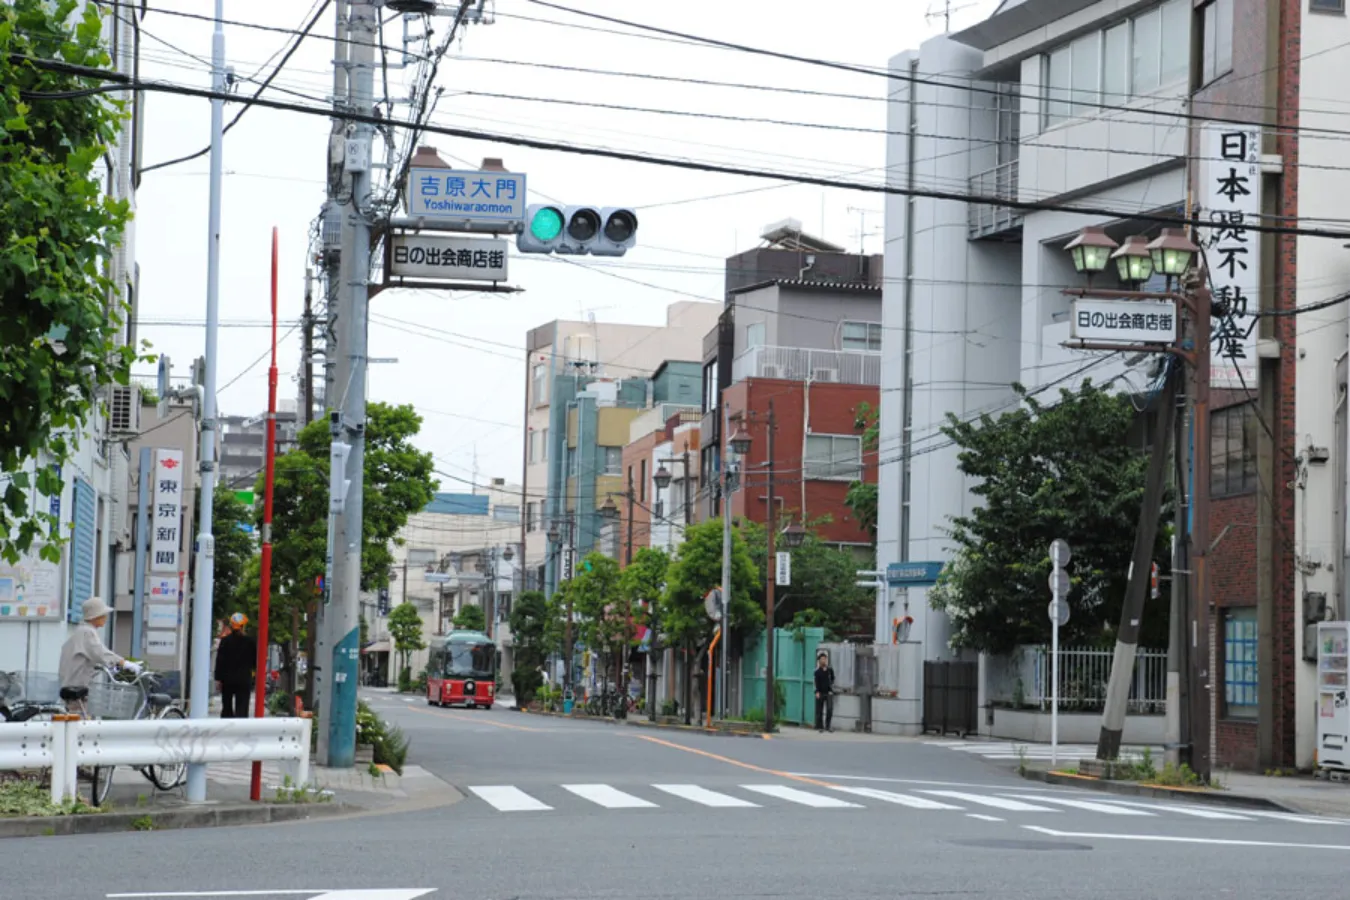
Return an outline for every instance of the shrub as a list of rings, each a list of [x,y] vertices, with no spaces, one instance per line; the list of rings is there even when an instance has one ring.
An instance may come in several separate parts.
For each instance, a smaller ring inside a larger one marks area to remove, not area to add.
[[[540,689],[543,684],[543,677],[537,667],[528,665],[518,665],[513,669],[511,677],[513,689],[518,704],[527,704],[538,696]]]
[[[399,692],[406,693],[413,691],[413,685],[410,667],[405,666],[399,671],[397,688]]]

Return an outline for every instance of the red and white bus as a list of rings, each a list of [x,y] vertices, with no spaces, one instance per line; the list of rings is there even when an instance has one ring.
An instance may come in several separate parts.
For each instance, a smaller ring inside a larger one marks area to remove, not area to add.
[[[491,708],[495,700],[497,665],[497,649],[493,640],[483,632],[456,630],[447,635],[431,638],[427,671],[427,701],[429,705],[446,706],[462,705],[471,708]]]

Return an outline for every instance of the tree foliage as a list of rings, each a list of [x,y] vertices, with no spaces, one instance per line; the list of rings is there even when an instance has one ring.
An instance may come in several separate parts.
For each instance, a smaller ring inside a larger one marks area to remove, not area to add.
[[[527,703],[531,701],[542,682],[541,670],[550,652],[557,649],[556,636],[561,633],[561,623],[549,615],[552,608],[541,591],[524,591],[516,598],[509,617],[514,651],[514,665],[512,681],[517,703]]]
[[[829,638],[858,634],[872,635],[874,626],[874,593],[856,585],[859,560],[853,553],[825,543],[809,528],[801,546],[791,551],[791,585],[777,587],[775,594],[776,605],[775,626],[793,628],[824,627]],[[767,535],[764,526],[748,521],[741,526],[752,559],[758,569],[765,572],[767,565]],[[756,602],[762,607],[765,585],[762,580],[755,587]],[[788,549],[779,542],[775,549],[780,552]]]
[[[1129,435],[1138,417],[1128,398],[1085,383],[1076,391],[1062,390],[1059,403],[1044,406],[1019,386],[1023,406],[996,419],[987,415],[972,423],[950,416],[943,432],[959,446],[960,472],[977,481],[971,491],[982,501],[970,514],[954,518],[949,536],[957,551],[930,594],[930,601],[951,616],[953,646],[1005,654],[1017,646],[1049,640],[1048,600],[1049,543],[1061,537],[1071,545],[1072,616],[1060,640],[1093,645],[1107,640],[1120,615],[1145,479],[1147,454]],[[1152,608],[1145,615],[1142,641],[1146,646],[1166,639],[1166,615]],[[1155,558],[1162,558],[1171,530],[1161,527]]]
[[[253,536],[239,527],[251,523],[254,511],[229,491],[217,489],[214,494],[212,524],[214,540],[213,615],[219,621],[235,611],[248,608],[241,594],[247,568],[256,553]],[[256,596],[257,574],[252,578]]]
[[[862,528],[868,532],[875,546],[877,532],[878,484],[856,480],[851,482],[844,502]],[[871,408],[870,404],[863,402],[855,409],[855,428],[862,433],[862,448],[864,453],[877,453],[879,445],[879,414]]]
[[[619,583],[619,593],[627,608],[633,612],[635,622],[652,629],[651,647],[655,650],[658,646],[659,602],[664,591],[671,559],[665,551],[658,548],[644,547],[635,552],[631,563],[622,570]]]
[[[117,342],[127,311],[123,289],[110,278],[111,258],[131,214],[128,202],[104,194],[99,167],[125,117],[124,104],[104,94],[43,99],[40,94],[79,91],[90,86],[89,80],[39,67],[31,59],[51,59],[78,66],[106,68],[111,61],[101,42],[101,7],[69,0],[12,0],[0,6],[0,336],[0,403],[6,421],[0,431],[0,469],[10,479],[0,496],[0,556],[15,563],[41,535],[51,535],[40,551],[44,559],[60,562],[58,523],[35,494],[60,495],[61,479],[54,467],[68,463],[81,427],[94,411],[99,389],[110,383],[125,384],[136,351]],[[38,463],[32,475],[24,469],[29,463]]]
[[[409,602],[404,602],[393,608],[388,616],[387,625],[395,650],[399,655],[399,667],[401,671],[409,666],[412,652],[426,648],[426,644],[423,638],[423,623],[416,606]]]
[[[679,546],[667,572],[666,589],[658,608],[662,633],[672,641],[693,648],[700,648],[711,640],[714,627],[704,608],[704,598],[709,590],[721,586],[723,524],[720,517],[689,526],[685,530],[685,540]],[[732,536],[730,623],[732,629],[743,634],[763,625],[762,605],[756,602],[756,587],[760,579],[760,570],[755,564],[739,529],[733,529]]]
[[[483,632],[486,628],[486,619],[483,609],[475,604],[464,604],[451,622],[455,629]]]

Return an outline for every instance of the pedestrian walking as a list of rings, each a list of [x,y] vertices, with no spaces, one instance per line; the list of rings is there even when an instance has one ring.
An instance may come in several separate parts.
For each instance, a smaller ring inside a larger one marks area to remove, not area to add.
[[[230,632],[222,638],[218,647],[215,669],[215,679],[222,698],[222,718],[249,718],[248,703],[256,661],[256,645],[253,639],[243,632],[249,621],[243,613],[234,613],[229,620]]]
[[[835,674],[829,663],[827,654],[822,652],[817,655],[817,663],[814,675],[815,703],[815,725],[818,732],[832,732],[833,694]]]

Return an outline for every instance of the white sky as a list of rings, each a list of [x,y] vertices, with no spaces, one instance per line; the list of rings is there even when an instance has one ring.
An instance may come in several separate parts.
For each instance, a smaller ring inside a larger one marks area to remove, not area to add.
[[[660,325],[671,302],[692,297],[720,302],[724,258],[756,245],[762,226],[791,216],[809,231],[857,250],[862,219],[868,252],[881,252],[884,196],[652,166],[431,135],[423,139],[453,164],[500,156],[509,170],[527,172],[532,199],[635,207],[639,214],[638,247],[621,259],[574,264],[512,252],[510,281],[527,289],[516,296],[386,291],[371,304],[370,355],[400,361],[371,367],[370,399],[413,404],[426,419],[418,444],[434,454],[441,471],[470,480],[476,450],[480,485],[494,476],[520,480],[525,332],[557,317]],[[667,156],[878,182],[884,165],[884,135],[668,116],[456,95],[472,90],[885,130],[885,79],[735,52],[594,30],[613,27],[521,0],[496,0],[496,23],[465,28],[437,76],[444,90],[433,123]],[[328,119],[253,107],[225,138],[220,347],[218,373],[220,412],[247,416],[266,410],[270,229],[279,228],[281,345],[279,396],[296,396],[303,267],[309,225],[322,205]],[[658,4],[563,0],[564,4],[642,23],[807,56],[876,67],[942,29],[942,20],[924,17],[940,0],[861,0],[825,4],[795,0],[703,0]],[[208,189],[206,157],[145,175],[138,197],[137,254],[141,269],[141,334],[173,359],[177,376],[204,350]],[[211,14],[211,0],[149,0],[142,45],[142,76],[208,87],[212,24],[167,13]],[[148,94],[144,158],[147,165],[198,150],[210,141],[208,100]],[[315,100],[270,90],[267,96],[318,107],[331,93],[332,9],[273,84]],[[480,61],[471,58],[528,61],[856,94],[876,99],[848,100],[560,72]],[[252,28],[226,26],[226,54],[237,75],[262,79],[291,36]],[[313,15],[315,0],[226,0],[226,19],[296,30]],[[995,0],[952,0],[952,30],[972,24],[992,10]],[[403,72],[389,71],[389,94],[406,97]],[[442,491],[469,491],[469,484],[442,477]],[[385,43],[400,43],[401,26],[387,26]],[[752,193],[680,203],[743,190]]]

